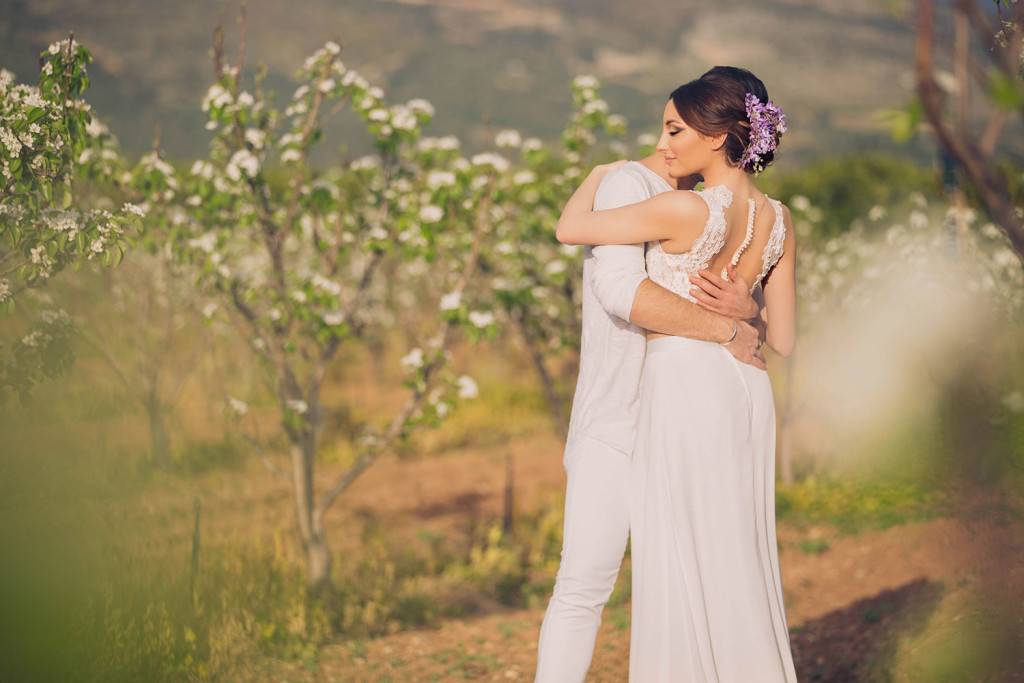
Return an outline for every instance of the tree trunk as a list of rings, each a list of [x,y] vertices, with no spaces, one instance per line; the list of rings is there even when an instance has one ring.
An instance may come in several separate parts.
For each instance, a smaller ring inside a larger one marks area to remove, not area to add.
[[[331,558],[321,517],[315,514],[314,466],[315,446],[315,434],[312,428],[307,427],[299,436],[298,441],[292,443],[291,456],[293,468],[293,482],[299,531],[307,561],[307,582],[316,594],[330,593]]]
[[[519,329],[541,381],[549,407],[550,412],[556,428],[563,439],[568,436],[568,424],[554,386],[554,381],[547,369],[541,352],[534,337],[530,332],[527,324],[520,316],[515,317]]]
[[[163,408],[157,396],[150,395],[144,402],[149,420],[151,436],[151,455],[154,466],[165,471],[172,471],[173,463],[170,456],[169,439],[166,431]]]

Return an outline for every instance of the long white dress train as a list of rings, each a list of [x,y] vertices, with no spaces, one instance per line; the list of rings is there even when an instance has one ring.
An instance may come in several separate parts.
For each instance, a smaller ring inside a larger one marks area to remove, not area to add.
[[[686,682],[757,683],[794,682],[796,678],[789,644],[775,534],[774,488],[775,411],[768,373],[738,361],[720,344],[677,337],[662,337],[649,340],[642,383],[639,431],[633,458],[631,503],[632,605],[630,676],[631,683]],[[723,247],[726,227],[723,209],[733,200],[729,189],[719,186],[700,192],[709,206],[709,223],[688,254],[667,254],[657,245],[648,250],[650,279],[690,299],[687,275],[703,267]],[[785,228],[780,205],[773,201],[777,219],[763,256],[762,278],[781,256]]]

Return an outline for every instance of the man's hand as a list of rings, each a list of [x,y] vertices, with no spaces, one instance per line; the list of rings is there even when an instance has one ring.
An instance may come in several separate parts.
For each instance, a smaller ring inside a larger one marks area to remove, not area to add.
[[[736,336],[725,348],[738,360],[744,363],[752,365],[763,370],[767,369],[764,357],[759,349],[761,344],[760,335],[757,329],[742,320],[738,320]]]
[[[630,160],[624,159],[608,163],[596,165],[591,172],[593,174],[600,174],[602,177],[609,172],[629,163]]]
[[[693,286],[690,291],[699,305],[706,309],[736,320],[748,321],[759,317],[760,308],[751,295],[749,285],[735,270],[731,263],[727,267],[728,281],[706,269],[702,269],[695,275],[689,276]]]

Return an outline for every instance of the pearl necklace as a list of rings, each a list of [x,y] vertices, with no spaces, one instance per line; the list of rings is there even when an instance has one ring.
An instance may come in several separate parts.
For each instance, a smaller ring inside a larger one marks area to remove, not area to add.
[[[754,198],[748,198],[749,207],[748,216],[748,220],[745,239],[734,254],[731,260],[731,266],[736,267],[742,254],[752,241],[753,235],[755,215],[755,202]],[[723,279],[728,281],[727,268],[723,268],[721,275]]]

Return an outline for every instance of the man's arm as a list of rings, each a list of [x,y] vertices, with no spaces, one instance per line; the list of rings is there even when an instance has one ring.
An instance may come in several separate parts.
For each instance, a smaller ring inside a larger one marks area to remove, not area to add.
[[[732,340],[726,348],[739,360],[763,368],[764,362],[758,350],[759,333],[743,321],[735,322],[725,315],[706,310],[652,282],[647,277],[642,244],[631,245],[609,245],[593,247],[591,283],[598,300],[606,312],[656,332],[722,343]],[[643,181],[628,171],[612,172],[600,185],[594,207],[599,210],[641,201],[647,194]],[[736,318],[748,317],[749,309],[745,305],[751,299],[747,293],[747,302],[730,301],[737,306]]]
[[[649,330],[677,336],[683,336],[699,340],[723,343],[728,342],[726,347],[737,360],[766,370],[766,365],[760,350],[760,332],[744,320],[732,319],[702,308],[647,279],[641,282],[636,292],[629,320]]]

